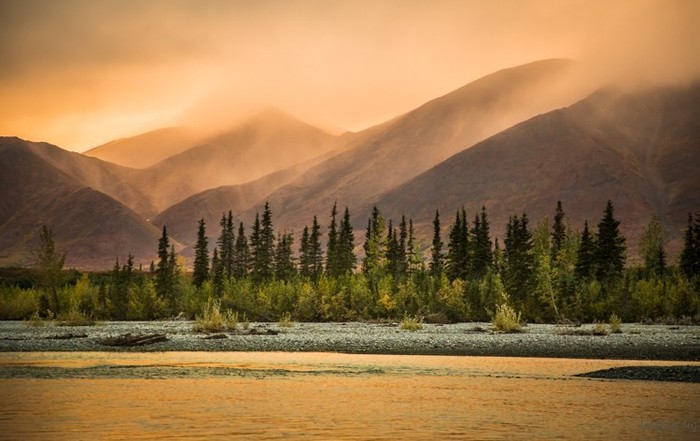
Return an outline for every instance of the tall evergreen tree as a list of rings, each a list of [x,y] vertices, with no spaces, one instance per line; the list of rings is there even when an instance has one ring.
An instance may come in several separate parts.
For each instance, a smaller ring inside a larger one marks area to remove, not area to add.
[[[247,238],[245,234],[245,230],[243,222],[240,222],[237,235],[234,246],[234,261],[233,276],[239,280],[247,276],[249,270],[250,256],[250,252]]]
[[[643,259],[645,267],[648,273],[660,276],[664,274],[666,267],[666,253],[665,248],[668,236],[667,232],[664,228],[659,217],[654,215],[646,227],[640,239],[639,244],[640,255]]]
[[[401,221],[399,227],[398,253],[399,267],[399,274],[404,278],[407,274],[407,268],[408,264],[407,259],[407,251],[408,229],[405,216],[402,214]]]
[[[232,213],[229,209],[228,215],[224,212],[220,221],[221,232],[218,240],[219,256],[221,266],[222,266],[224,278],[229,279],[233,277],[234,255],[234,242],[235,238]]]
[[[252,254],[254,259],[252,269],[253,278],[258,282],[271,280],[274,274],[275,240],[274,232],[272,222],[272,213],[268,202],[266,202],[262,218],[259,222],[255,243],[251,239],[252,249]]]
[[[356,257],[354,253],[354,234],[351,222],[350,213],[347,206],[344,211],[344,215],[340,223],[340,231],[338,236],[337,249],[338,271],[338,275],[352,274],[356,263]]]
[[[277,244],[275,248],[275,277],[279,280],[289,280],[297,273],[293,259],[293,253],[292,249],[293,243],[293,237],[292,233],[284,233],[282,234],[278,234]]]
[[[534,265],[533,242],[532,235],[528,227],[528,220],[527,216],[524,212],[521,217],[515,216],[510,217],[507,227],[506,236],[504,243],[504,263],[505,267],[504,282],[507,291],[516,303],[520,303],[521,307],[524,306],[528,299],[528,294],[532,286]]]
[[[337,243],[338,239],[337,222],[336,218],[337,216],[337,200],[332,207],[330,224],[328,230],[328,234],[326,258],[326,270],[328,274],[334,277],[338,275],[340,271],[339,269],[338,256],[337,252],[338,248]]]
[[[603,217],[598,225],[598,233],[595,242],[594,264],[596,276],[601,281],[608,280],[621,277],[623,272],[626,254],[625,239],[621,234],[619,229],[620,221],[614,218],[614,209],[612,201],[608,200]]]
[[[173,264],[173,258],[171,258],[170,251],[171,245],[166,226],[164,226],[161,237],[158,244],[158,261],[155,273],[155,283],[157,295],[164,300],[168,300],[171,298],[174,287],[175,275],[175,270]]]
[[[386,244],[384,235],[385,223],[384,219],[378,208],[374,205],[371,216],[368,221],[364,246],[365,255],[362,267],[363,273],[368,274],[373,273],[377,275],[383,271],[385,266],[386,250]]]
[[[413,220],[409,218],[408,235],[406,246],[406,272],[407,276],[411,276],[417,271],[421,269],[422,262],[419,253],[418,246],[416,242],[414,229],[413,224]]]
[[[309,229],[307,225],[305,225],[302,234],[299,251],[299,272],[301,276],[306,277],[311,277],[311,269],[309,247],[310,236],[309,233]]]
[[[554,218],[554,222],[551,235],[552,236],[551,247],[551,262],[556,262],[557,256],[566,239],[566,226],[564,222],[565,214],[563,210],[561,201],[557,201],[556,210]]]
[[[393,226],[392,220],[390,220],[388,228],[387,237],[386,256],[388,273],[392,275],[395,280],[401,277],[402,269],[400,245],[397,231]]]
[[[585,280],[589,278],[593,275],[595,246],[594,241],[589,231],[587,220],[585,223],[577,253],[576,264],[574,273],[577,279],[581,280]]]
[[[323,264],[324,258],[321,243],[321,234],[320,226],[315,215],[313,219],[311,231],[308,240],[309,267],[311,278],[317,279],[320,277],[323,271]]]
[[[680,268],[684,275],[690,279],[700,276],[700,216],[689,213],[684,238],[684,244],[680,258]]]
[[[469,266],[469,255],[470,251],[469,242],[469,233],[468,222],[466,218],[466,212],[463,207],[456,215],[455,222],[451,227],[449,235],[448,252],[446,258],[447,275],[450,280],[460,279],[466,280],[468,276]]]
[[[221,296],[223,293],[224,284],[223,283],[224,278],[223,275],[223,267],[218,256],[218,248],[214,248],[211,264],[212,279],[213,291],[217,296]]]
[[[205,220],[201,217],[198,226],[197,240],[194,249],[195,256],[194,260],[193,277],[193,284],[199,289],[209,277],[209,262],[208,239],[206,235],[206,227]]]
[[[433,236],[431,252],[430,272],[434,277],[438,277],[444,272],[444,257],[442,251],[443,243],[441,237],[441,232],[439,216],[439,211],[436,210],[433,222]]]
[[[486,208],[482,206],[481,212],[475,216],[471,237],[474,239],[471,245],[472,250],[471,269],[471,275],[475,278],[480,278],[485,277],[493,263],[493,254],[490,236],[490,225]]]

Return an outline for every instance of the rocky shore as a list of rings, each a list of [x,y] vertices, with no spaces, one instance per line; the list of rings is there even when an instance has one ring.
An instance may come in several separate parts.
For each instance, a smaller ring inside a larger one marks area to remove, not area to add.
[[[397,323],[294,323],[288,328],[275,323],[250,323],[246,330],[240,324],[237,330],[210,334],[194,333],[192,321],[118,322],[106,322],[95,326],[75,327],[64,327],[53,324],[37,327],[25,322],[0,322],[0,352],[84,351],[254,351],[333,352],[383,354],[494,356],[605,359],[700,361],[700,326],[686,326],[625,324],[621,334],[594,335],[593,324],[579,327],[533,324],[524,327],[522,333],[510,334],[493,333],[490,323],[424,324],[423,329],[413,332],[400,329]]]

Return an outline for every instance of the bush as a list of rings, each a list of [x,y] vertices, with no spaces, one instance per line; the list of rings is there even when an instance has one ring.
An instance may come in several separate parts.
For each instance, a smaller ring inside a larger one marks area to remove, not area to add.
[[[610,316],[609,321],[610,329],[612,333],[622,333],[622,321],[618,315],[614,313]]]
[[[238,314],[230,310],[223,312],[221,311],[220,302],[209,299],[201,315],[197,315],[193,329],[194,332],[218,332],[228,330],[235,330],[238,322]]]
[[[496,332],[511,333],[522,332],[521,316],[520,312],[516,312],[508,303],[510,297],[506,294],[503,294],[501,303],[496,306],[496,311],[492,319],[492,323]]]
[[[281,317],[279,321],[278,325],[283,328],[291,328],[294,324],[291,318],[291,314],[289,312],[285,312]]]
[[[415,316],[411,317],[405,314],[399,325],[400,329],[409,331],[414,332],[423,329],[423,316]]]
[[[97,322],[93,317],[89,316],[81,311],[76,307],[72,307],[67,311],[65,311],[59,314],[57,318],[57,325],[62,326],[93,326],[97,324]]]
[[[594,325],[593,335],[599,336],[603,336],[608,335],[608,330],[605,323],[599,322],[595,322]]]

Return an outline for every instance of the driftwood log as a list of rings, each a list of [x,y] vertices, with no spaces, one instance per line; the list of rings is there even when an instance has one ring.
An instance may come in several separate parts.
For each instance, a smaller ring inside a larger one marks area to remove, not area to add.
[[[118,347],[141,346],[148,345],[160,342],[167,341],[167,337],[166,334],[148,334],[132,335],[131,332],[123,335],[115,337],[110,337],[103,340],[100,343],[104,345]]]

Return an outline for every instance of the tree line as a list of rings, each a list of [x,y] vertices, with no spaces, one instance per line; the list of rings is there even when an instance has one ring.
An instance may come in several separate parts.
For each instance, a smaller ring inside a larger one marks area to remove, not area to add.
[[[586,221],[581,232],[573,230],[560,201],[556,206],[551,226],[547,218],[532,228],[526,213],[509,217],[502,245],[491,237],[489,217],[484,206],[470,220],[464,207],[455,211],[454,219],[444,232],[439,211],[435,211],[432,242],[425,247],[415,235],[412,219],[402,216],[397,225],[374,207],[367,221],[362,256],[356,256],[354,233],[348,208],[340,216],[335,203],[331,209],[325,235],[316,215],[303,229],[297,245],[292,232],[275,232],[271,207],[266,202],[261,216],[258,212],[248,234],[242,221],[235,225],[232,212],[223,213],[219,225],[221,230],[211,253],[204,219],[199,220],[192,275],[185,271],[183,258],[177,255],[164,225],[158,245],[158,259],[148,272],[135,269],[131,255],[123,266],[117,261],[111,274],[99,282],[80,279],[81,295],[65,294],[70,300],[61,301],[56,280],[42,284],[38,310],[78,308],[86,314],[115,319],[150,319],[182,313],[197,315],[210,298],[220,300],[222,307],[245,313],[252,319],[272,320],[288,312],[299,320],[352,320],[420,315],[443,321],[488,320],[498,302],[506,298],[525,320],[541,322],[605,320],[612,312],[629,321],[665,317],[696,317],[700,308],[700,215],[689,215],[683,250],[678,265],[670,265],[665,251],[667,235],[658,217],[652,217],[640,240],[641,265],[626,265],[627,249],[611,200],[607,202],[600,221],[592,229]],[[48,281],[56,274],[55,266],[63,261],[46,264]]]

